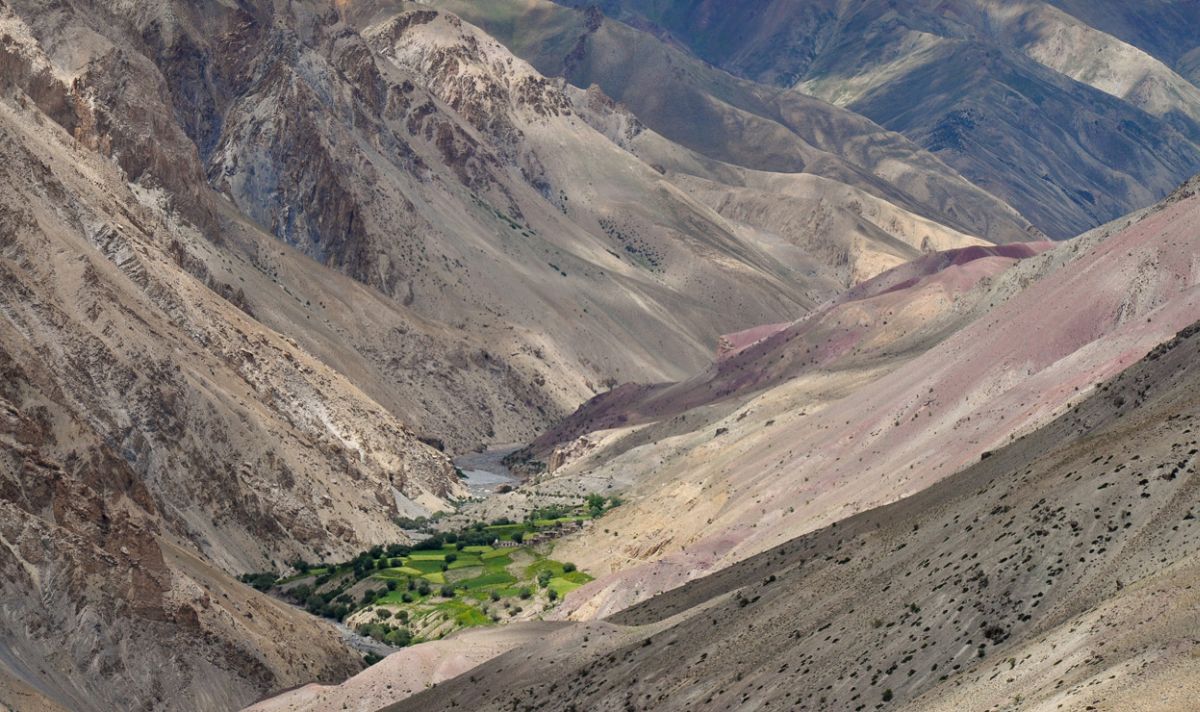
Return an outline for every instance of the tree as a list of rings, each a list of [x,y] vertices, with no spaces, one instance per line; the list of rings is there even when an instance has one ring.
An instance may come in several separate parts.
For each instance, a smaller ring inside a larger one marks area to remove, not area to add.
[[[563,564],[563,569],[565,573],[575,572],[577,568],[575,564],[571,562],[567,562]]]
[[[548,590],[548,598],[551,602],[556,601],[558,597],[558,592],[552,588]]]
[[[588,495],[585,500],[585,504],[587,508],[593,516],[599,516],[604,510],[606,499],[601,495],[593,493]]]
[[[513,533],[512,539],[515,543],[520,544],[524,541],[524,532],[518,531]]]
[[[543,570],[538,573],[537,580],[539,586],[543,588],[547,587],[552,577],[552,573],[547,570]]]
[[[440,595],[445,598],[455,598],[455,591],[452,585],[447,584],[442,586],[440,590]]]
[[[532,591],[527,587],[522,587],[519,592],[520,599],[529,599],[532,595]]]
[[[384,642],[395,647],[405,647],[411,644],[412,640],[412,633],[406,628],[395,628],[384,635]]]
[[[890,702],[893,698],[893,691],[889,688],[885,689],[882,695],[882,702]]]

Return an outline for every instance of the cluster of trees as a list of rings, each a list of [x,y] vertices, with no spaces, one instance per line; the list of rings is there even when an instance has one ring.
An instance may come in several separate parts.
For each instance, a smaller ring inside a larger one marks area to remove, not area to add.
[[[390,623],[377,622],[360,624],[355,631],[362,636],[369,637],[382,643],[396,647],[406,647],[412,643],[413,635],[407,627],[390,625]]]
[[[266,592],[272,588],[277,582],[277,577],[274,573],[266,572],[261,573],[253,573],[243,574],[238,580],[249,585],[260,591]]]
[[[313,587],[306,585],[298,585],[287,592],[288,596],[297,603],[303,606],[312,614],[340,621],[352,612],[355,608],[353,599],[342,587],[319,593]]]
[[[551,520],[574,515],[574,507],[569,507],[562,505],[550,505],[542,508],[535,509],[529,514],[528,519],[533,520],[544,519]]]
[[[585,498],[585,506],[587,510],[592,517],[598,517],[606,511],[621,505],[623,501],[615,496],[607,498],[600,494],[592,493]]]

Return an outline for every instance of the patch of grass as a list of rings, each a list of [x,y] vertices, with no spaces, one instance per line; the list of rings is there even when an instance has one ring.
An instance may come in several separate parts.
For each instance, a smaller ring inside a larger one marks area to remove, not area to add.
[[[517,579],[506,571],[502,571],[489,572],[477,577],[465,580],[461,582],[462,586],[468,589],[480,589],[485,587],[498,586],[505,586],[517,583]]]
[[[408,594],[413,601],[421,601],[421,596],[415,591],[409,591],[398,589],[394,591],[390,591],[385,595],[376,600],[376,605],[390,604],[399,605],[410,605],[403,601],[403,595]]]
[[[419,552],[414,552],[407,557],[406,556],[408,562],[426,561],[436,561],[440,562],[444,560],[446,552],[438,551],[423,551]]]
[[[473,567],[478,567],[484,565],[481,559],[477,557],[461,557],[449,564],[449,569],[452,570]]]
[[[562,576],[564,572],[562,563],[548,558],[542,558],[527,567],[525,573],[528,578],[535,578],[543,571],[548,571],[554,576]]]
[[[473,605],[457,599],[452,599],[438,604],[434,609],[441,612],[461,626],[469,627],[490,625],[492,622],[480,609]]]
[[[486,531],[502,540],[511,540],[514,534],[518,532],[526,533],[531,530],[525,523],[515,523],[517,524],[495,525],[486,526]]]
[[[576,577],[569,578],[565,576],[563,577],[555,577],[550,580],[548,587],[558,593],[560,597],[582,586],[586,581],[581,581]],[[590,581],[590,576],[586,578]]]
[[[441,571],[444,562],[440,560],[414,560],[408,562],[406,567],[415,570],[420,574],[427,574]]]

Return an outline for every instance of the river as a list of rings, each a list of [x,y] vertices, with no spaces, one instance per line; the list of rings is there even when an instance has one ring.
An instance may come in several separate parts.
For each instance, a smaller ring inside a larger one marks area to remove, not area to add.
[[[504,446],[489,449],[482,452],[465,454],[454,459],[455,465],[463,471],[468,489],[473,497],[484,498],[494,493],[497,488],[506,484],[516,487],[521,480],[512,474],[502,461],[504,457],[517,450],[520,446]]]

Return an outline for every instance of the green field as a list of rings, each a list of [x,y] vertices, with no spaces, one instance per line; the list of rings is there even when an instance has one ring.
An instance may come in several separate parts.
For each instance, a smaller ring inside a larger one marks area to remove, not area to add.
[[[398,617],[403,613],[411,624],[419,626],[425,624],[443,633],[460,628],[495,624],[490,615],[498,615],[502,621],[515,606],[552,605],[548,597],[551,590],[560,598],[592,579],[585,572],[565,571],[563,563],[549,558],[529,547],[497,549],[491,546],[475,545],[459,550],[451,545],[441,549],[415,551],[401,557],[383,557],[384,565],[402,564],[372,571],[366,580],[395,585],[395,589],[383,593],[370,604],[359,604],[356,608],[386,609]],[[528,525],[501,525],[491,528],[500,539],[522,530]],[[455,594],[454,598],[444,598],[441,589],[443,584],[453,586]],[[530,562],[516,571],[509,570],[517,557]],[[429,595],[421,596],[418,591],[422,581],[431,588]],[[546,571],[550,577],[543,587],[539,583],[538,576]],[[521,598],[522,592],[529,592],[529,598]],[[447,564],[447,555],[455,559]],[[489,615],[484,609],[497,611]]]
[[[377,546],[339,565],[323,564],[282,580],[256,574],[247,575],[252,585],[260,586],[264,576],[278,594],[316,614],[347,622],[362,634],[393,645],[404,645],[444,636],[459,629],[539,616],[569,593],[593,579],[573,566],[548,557],[554,546],[519,545],[498,548],[483,542],[512,541],[518,536],[553,530],[568,522],[585,521],[601,514],[589,497],[585,505],[548,507],[534,512],[529,520],[517,523],[478,524],[458,532],[434,533],[426,544]]]

